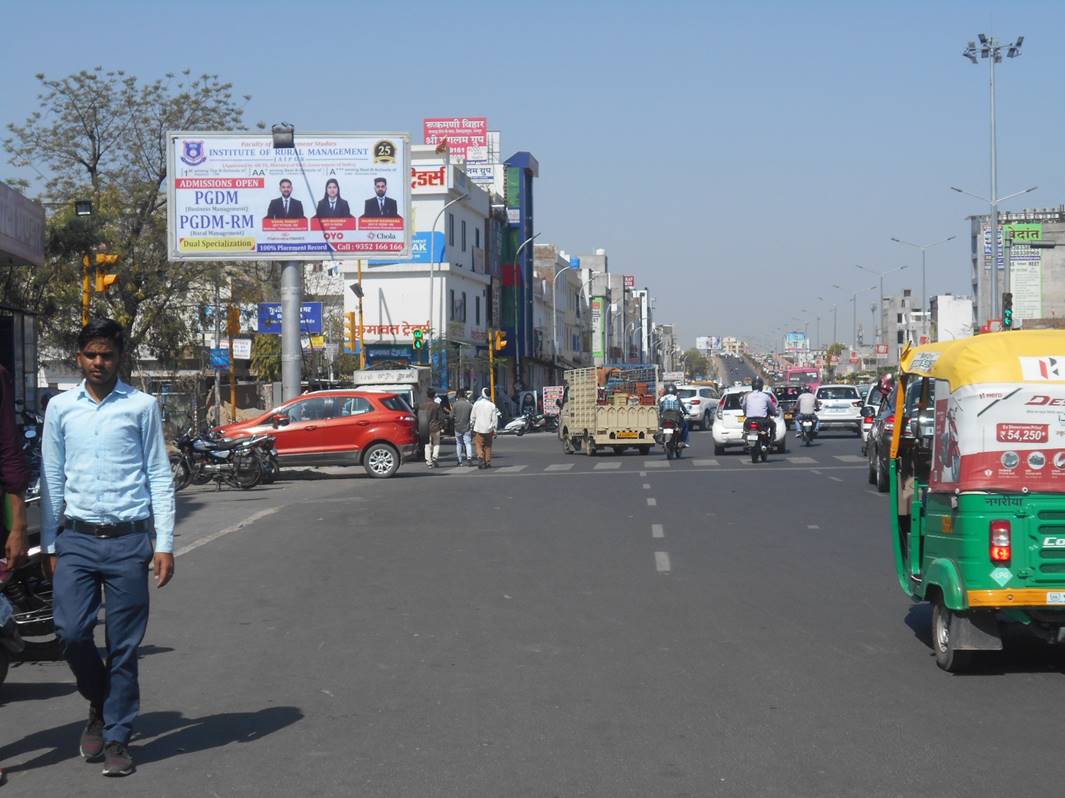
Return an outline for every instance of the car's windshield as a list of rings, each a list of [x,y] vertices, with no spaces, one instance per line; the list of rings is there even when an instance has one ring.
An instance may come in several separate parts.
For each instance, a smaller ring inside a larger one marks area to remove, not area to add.
[[[818,399],[827,400],[855,400],[859,399],[858,392],[853,386],[839,386],[835,387],[823,387],[818,389],[817,396]]]
[[[676,392],[677,397],[682,399],[686,399],[694,397],[697,393],[696,389],[686,388],[678,388]]]

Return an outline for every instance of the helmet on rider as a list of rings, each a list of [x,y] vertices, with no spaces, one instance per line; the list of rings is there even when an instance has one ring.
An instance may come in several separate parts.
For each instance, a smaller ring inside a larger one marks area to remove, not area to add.
[[[752,381],[751,385],[753,391],[760,391],[764,388],[764,383],[761,377],[755,377]]]
[[[673,383],[667,383],[665,390],[667,395],[676,393],[676,385]]]
[[[878,387],[879,392],[884,396],[890,393],[893,388],[894,383],[894,379],[892,374],[889,372],[881,376]]]

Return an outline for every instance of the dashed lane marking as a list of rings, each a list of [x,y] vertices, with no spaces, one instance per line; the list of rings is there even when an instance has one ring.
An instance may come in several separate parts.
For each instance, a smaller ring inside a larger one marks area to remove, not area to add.
[[[817,462],[814,458],[810,457],[802,456],[791,457],[785,458],[789,463],[794,464],[813,464]]]
[[[655,461],[648,461],[644,463],[643,468],[648,469],[669,468],[671,464],[669,461],[663,460],[657,460]]]
[[[507,466],[496,469],[496,473],[505,474],[515,473],[519,473],[524,470],[529,466],[526,465],[516,465],[512,466]]]
[[[827,477],[831,480],[838,482],[844,482],[841,478],[834,476],[829,475],[831,476]]]
[[[835,455],[834,458],[839,461],[849,463],[859,463],[866,462],[866,458],[859,455]]]
[[[649,483],[643,483],[642,486],[643,489],[647,490],[651,488],[651,484]]]
[[[558,472],[569,471],[574,467],[574,463],[567,463],[565,464],[555,464],[549,465],[543,470],[546,472]]]
[[[600,471],[621,469],[622,463],[618,462],[604,462],[602,463],[597,463],[593,466],[593,470]]]
[[[658,539],[664,538],[664,529],[663,524],[657,523],[652,524],[652,537]]]
[[[646,498],[647,506],[652,507],[657,506],[657,502],[656,498],[650,497]]]
[[[820,529],[819,525],[813,524],[808,524],[807,527],[808,530],[818,530]]]
[[[654,555],[655,559],[656,571],[659,573],[669,573],[671,569],[670,557],[668,552],[657,551]]]
[[[252,514],[243,520],[233,525],[209,534],[190,543],[176,550],[174,556],[179,557],[229,534],[240,530],[262,519],[279,511],[282,507],[278,506],[264,509]]]
[[[719,461],[715,459],[698,459],[690,461],[694,467],[711,467],[719,465]]]

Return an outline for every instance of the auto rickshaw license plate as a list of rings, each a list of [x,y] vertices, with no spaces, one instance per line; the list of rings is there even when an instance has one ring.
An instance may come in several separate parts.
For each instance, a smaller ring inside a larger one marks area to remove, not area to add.
[[[638,438],[638,433],[636,432],[623,431],[617,433],[616,437],[620,439],[634,439]]]
[[[1046,604],[1051,605],[1065,605],[1065,592],[1059,591],[1048,591],[1046,594]]]

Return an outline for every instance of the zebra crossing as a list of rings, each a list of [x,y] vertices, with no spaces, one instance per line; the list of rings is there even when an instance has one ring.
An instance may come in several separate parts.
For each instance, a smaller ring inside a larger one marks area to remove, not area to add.
[[[602,473],[611,472],[635,473],[653,470],[705,470],[741,468],[752,465],[748,457],[700,458],[686,458],[670,461],[663,458],[652,460],[625,458],[595,461],[585,457],[574,457],[571,461],[544,465],[517,464],[513,465],[494,465],[490,473],[507,475],[522,474]],[[859,463],[866,463],[866,458],[856,455],[832,455],[831,459],[837,463],[827,462],[828,458],[820,460],[808,455],[798,455],[772,456],[769,462],[759,467],[772,466],[816,466],[822,468],[853,468]],[[445,466],[440,473],[453,475],[478,473],[478,469],[450,468]]]

